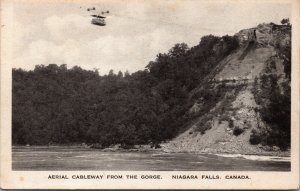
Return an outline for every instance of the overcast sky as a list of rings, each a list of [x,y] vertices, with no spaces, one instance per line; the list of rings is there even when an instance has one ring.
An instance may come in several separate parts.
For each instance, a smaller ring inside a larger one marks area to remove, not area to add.
[[[107,73],[110,69],[133,72],[144,68],[159,53],[167,52],[175,43],[186,42],[190,47],[199,43],[201,37],[210,34],[221,36],[227,34],[232,35],[242,29],[253,27],[263,22],[272,22],[279,23],[281,19],[290,17],[290,6],[286,4],[259,3],[259,5],[251,3],[244,4],[232,3],[203,3],[203,1],[139,1],[115,0],[96,3],[51,3],[15,3],[14,10],[13,30],[11,34],[14,35],[14,58],[13,67],[29,70],[34,69],[35,65],[42,64],[46,65],[50,63],[65,64],[70,68],[77,65],[85,69],[99,69],[101,74]],[[110,12],[106,20],[107,25],[103,27],[90,24],[91,18],[86,8],[94,6],[98,10],[94,13],[109,10]]]

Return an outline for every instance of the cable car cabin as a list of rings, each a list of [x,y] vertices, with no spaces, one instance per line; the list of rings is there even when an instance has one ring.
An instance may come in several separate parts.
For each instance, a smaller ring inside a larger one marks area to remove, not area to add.
[[[106,24],[104,19],[94,18],[93,18],[91,22],[92,24],[101,26],[105,26]]]
[[[105,19],[104,21],[105,17],[98,15],[92,15],[90,16],[94,17],[91,22],[92,24],[101,26],[105,26],[106,24]]]

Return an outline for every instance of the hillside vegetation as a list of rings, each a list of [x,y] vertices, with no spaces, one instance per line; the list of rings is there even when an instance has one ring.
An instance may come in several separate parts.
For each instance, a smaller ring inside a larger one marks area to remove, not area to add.
[[[176,151],[202,151],[209,148],[227,152],[232,142],[244,142],[248,150],[258,147],[275,146],[284,150],[290,147],[290,46],[291,25],[276,25],[271,23],[261,25],[253,29],[244,30],[234,36],[215,37],[211,35],[202,37],[198,45],[190,48],[184,43],[177,44],[166,53],[159,53],[155,60],[150,62],[144,71],[138,71],[133,74],[110,71],[108,75],[100,76],[97,70],[91,71],[76,67],[69,69],[64,65],[49,64],[48,66],[38,65],[31,71],[25,71],[21,69],[13,69],[12,126],[13,144],[47,145],[56,144],[74,144],[85,143],[104,147],[119,144],[124,148],[129,148],[138,144],[150,144],[157,147],[162,143],[165,150]]]
[[[268,24],[261,24],[254,28],[242,30],[235,35],[239,40],[239,48],[234,51],[228,56],[220,62],[209,77],[208,82],[194,89],[191,97],[195,100],[190,112],[203,113],[192,122],[185,132],[179,135],[169,143],[163,145],[164,149],[168,151],[174,151],[230,153],[238,153],[253,154],[269,152],[277,152],[280,150],[288,150],[290,146],[291,126],[290,120],[291,94],[290,84],[291,60],[291,25],[276,25],[272,23]],[[216,92],[222,92],[217,100],[214,96]],[[209,101],[214,103],[213,107],[207,108]]]

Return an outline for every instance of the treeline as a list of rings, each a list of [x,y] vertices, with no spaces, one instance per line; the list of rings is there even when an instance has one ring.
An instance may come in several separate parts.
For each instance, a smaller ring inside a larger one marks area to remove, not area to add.
[[[12,138],[13,144],[47,145],[52,144],[74,144],[78,143],[97,144],[105,147],[115,144],[120,144],[125,148],[137,144],[159,143],[175,136],[193,116],[189,115],[187,111],[193,103],[189,99],[189,92],[198,86],[201,81],[213,70],[219,61],[238,47],[237,38],[228,36],[220,37],[210,35],[202,38],[197,46],[190,48],[184,43],[176,44],[168,53],[158,54],[155,60],[150,62],[144,71],[139,71],[132,74],[119,72],[116,74],[111,70],[108,75],[100,76],[97,70],[93,71],[85,70],[76,66],[70,69],[65,65],[51,64],[47,66],[41,65],[37,66],[31,71],[25,71],[21,69],[13,69],[12,93]]]

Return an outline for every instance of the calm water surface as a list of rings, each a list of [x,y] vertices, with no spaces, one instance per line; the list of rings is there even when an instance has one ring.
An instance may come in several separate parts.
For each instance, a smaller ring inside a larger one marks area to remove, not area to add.
[[[126,152],[104,152],[99,150],[82,148],[68,147],[13,147],[12,158],[12,166],[13,170],[45,171],[62,170],[60,171],[71,170],[77,170],[94,171],[98,170],[133,171],[204,171],[237,171],[241,170],[246,171],[290,171],[290,162],[288,161],[249,160],[241,157],[226,157],[209,154],[174,153],[158,153]]]

